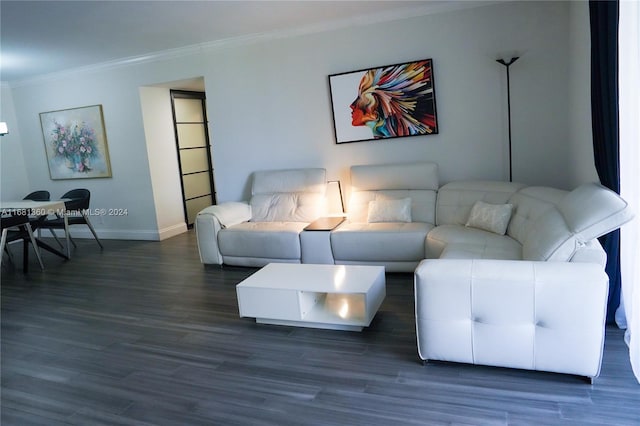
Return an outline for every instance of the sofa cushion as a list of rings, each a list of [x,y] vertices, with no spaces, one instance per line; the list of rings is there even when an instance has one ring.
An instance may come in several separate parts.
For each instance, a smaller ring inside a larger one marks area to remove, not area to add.
[[[513,205],[512,216],[506,234],[523,243],[529,232],[533,224],[550,209],[557,209],[558,205],[567,193],[567,191],[545,187],[528,187],[519,191],[511,196],[508,202]]]
[[[348,213],[347,217],[350,222],[359,223],[368,223],[368,216],[369,206],[372,201],[387,200],[401,200],[407,198],[411,198],[411,207],[410,216],[412,222],[422,222],[434,224],[435,218],[435,214],[436,192],[429,190],[381,190],[379,191],[366,191],[352,192],[350,199]]]
[[[522,245],[522,255],[524,260],[557,261],[569,261],[577,248],[577,242],[557,207],[568,192],[563,190],[547,187],[527,187],[512,196],[509,201],[515,208],[506,234],[519,241]]]
[[[393,261],[403,262],[408,261],[418,261],[424,259],[425,255],[424,248],[424,242],[427,234],[434,226],[423,222],[399,223],[356,223],[346,222],[333,231],[330,236],[332,251],[336,260],[349,261],[376,261],[380,262]]]
[[[377,200],[371,201],[369,204],[367,220],[368,223],[385,222],[411,222],[411,198],[408,197],[403,199]]]
[[[513,206],[510,204],[489,204],[481,201],[477,201],[472,208],[467,221],[466,226],[481,229],[501,235],[504,235],[508,226]]]
[[[299,234],[307,224],[296,222],[245,222],[218,231],[218,244],[224,256],[299,260],[301,256]]]
[[[270,221],[293,222],[311,222],[326,213],[326,208],[324,196],[326,189],[326,174],[325,169],[317,168],[308,168],[306,169],[297,169],[258,171],[253,173],[252,192],[250,203],[252,211],[251,221],[255,222]]]
[[[589,183],[580,186],[566,195],[558,205],[569,227],[579,241],[586,242],[611,232],[630,220],[633,216],[626,202],[614,192],[601,185],[593,183]]]
[[[442,225],[436,227],[429,232],[426,241],[426,258],[439,258],[447,246],[451,244],[461,244],[484,247],[485,252],[490,247],[497,252],[513,253],[507,257],[517,259],[521,258],[522,248],[521,244],[517,241],[506,235],[500,235],[490,232],[474,228],[468,228],[463,225]],[[501,259],[508,255],[502,255]]]
[[[324,214],[324,195],[316,193],[283,193],[259,194],[252,197],[250,202],[252,214],[251,222],[304,222],[308,223],[313,221]]]
[[[548,210],[540,217],[532,223],[523,242],[523,259],[528,260],[553,261],[569,261],[572,257],[578,247],[578,242],[569,229],[560,212],[557,209],[553,208]]]
[[[438,186],[437,165],[433,163],[409,163],[405,164],[374,165],[370,166],[351,166],[351,194],[348,206],[348,218],[350,222],[367,223],[369,205],[370,201],[411,198],[411,221],[418,222],[435,223],[435,213],[436,193]]]
[[[521,250],[517,248],[504,245],[499,246],[487,244],[475,244],[453,243],[447,245],[440,257],[440,259],[491,259],[514,260],[521,260]]]
[[[505,204],[515,192],[524,187],[523,184],[507,182],[489,181],[463,181],[459,182],[451,182],[442,186],[438,192],[436,211],[436,225],[465,225],[469,217],[470,212],[475,202],[480,201],[492,204]]]

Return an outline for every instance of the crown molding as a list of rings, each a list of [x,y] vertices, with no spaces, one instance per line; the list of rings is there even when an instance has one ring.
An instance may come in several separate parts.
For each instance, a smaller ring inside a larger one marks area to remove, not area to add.
[[[17,87],[50,82],[65,78],[142,64],[163,61],[219,50],[255,44],[272,40],[283,39],[356,27],[360,27],[436,14],[508,2],[512,0],[482,0],[472,1],[468,0],[452,1],[443,0],[424,5],[389,12],[385,11],[357,17],[334,20],[313,25],[236,37],[201,43],[183,47],[148,53],[143,55],[128,57],[60,71],[13,81],[0,81],[2,87]]]

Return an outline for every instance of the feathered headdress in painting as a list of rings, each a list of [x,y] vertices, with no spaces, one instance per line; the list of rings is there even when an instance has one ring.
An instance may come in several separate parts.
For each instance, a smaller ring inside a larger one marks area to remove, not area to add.
[[[352,110],[359,109],[362,113],[362,123],[352,123],[356,125],[364,124],[371,128],[375,138],[386,138],[390,137],[428,134],[437,132],[436,125],[431,62],[426,60],[370,70],[365,73],[360,82],[358,92],[358,98],[351,104]]]

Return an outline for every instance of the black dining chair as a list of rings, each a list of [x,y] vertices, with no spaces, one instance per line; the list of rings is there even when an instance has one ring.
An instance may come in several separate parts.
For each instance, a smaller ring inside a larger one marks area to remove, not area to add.
[[[39,190],[30,193],[23,198],[23,200],[44,201],[50,201],[50,192],[45,190]]]
[[[28,255],[29,251],[28,244],[31,242],[42,270],[44,270],[44,266],[35,237],[30,224],[30,219],[28,215],[9,215],[0,217],[0,227],[1,231],[0,244],[0,257],[6,250],[9,255],[7,244],[14,241],[23,240],[23,270],[26,274],[28,270]]]
[[[90,191],[87,189],[73,189],[62,195],[61,199],[64,200],[68,224],[69,226],[76,225],[87,225],[102,250],[104,248],[97,235],[89,219],[88,213],[90,202]],[[64,218],[56,214],[56,217],[38,222],[37,226],[41,229],[49,229],[56,240],[61,244],[55,234],[54,229],[64,229]],[[75,242],[69,237],[75,248]]]

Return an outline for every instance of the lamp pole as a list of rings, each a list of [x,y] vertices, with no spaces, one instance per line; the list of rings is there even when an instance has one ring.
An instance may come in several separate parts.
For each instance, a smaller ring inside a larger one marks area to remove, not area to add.
[[[509,159],[509,181],[512,182],[513,181],[512,168],[512,147],[511,124],[510,101],[510,78],[509,67],[520,57],[512,57],[509,61],[505,61],[503,58],[495,60],[506,67],[507,83],[507,97],[508,119],[508,125]]]

